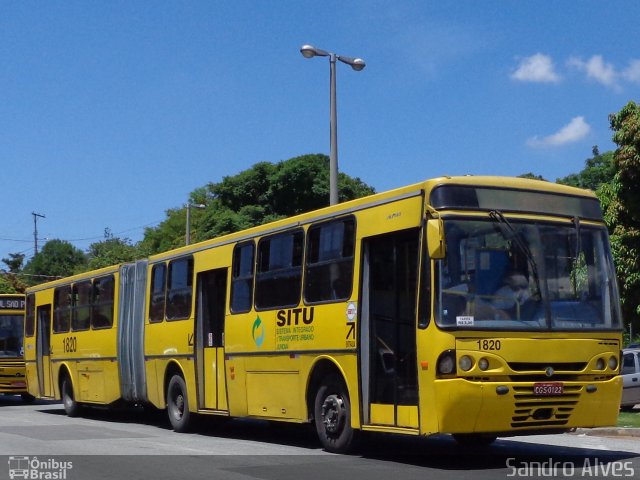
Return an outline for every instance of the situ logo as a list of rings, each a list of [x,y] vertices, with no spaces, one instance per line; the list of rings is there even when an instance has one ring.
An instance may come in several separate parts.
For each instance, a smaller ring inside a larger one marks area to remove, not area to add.
[[[42,460],[37,457],[21,456],[9,456],[8,462],[9,470],[9,478],[13,480],[17,478],[39,480],[63,480],[67,479],[67,471],[72,469],[73,465],[71,461],[60,461],[53,458],[49,458]]]
[[[263,324],[261,320],[258,316],[254,322],[252,328],[252,337],[257,347],[261,347],[264,341],[265,335],[265,329]]]

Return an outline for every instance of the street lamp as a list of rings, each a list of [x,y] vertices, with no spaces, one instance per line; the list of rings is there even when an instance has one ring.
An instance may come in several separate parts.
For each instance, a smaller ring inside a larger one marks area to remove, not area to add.
[[[204,209],[206,206],[203,204],[193,204],[189,202],[186,206],[187,211],[186,214],[186,226],[185,245],[190,245],[190,239],[191,217],[191,208]]]
[[[330,162],[330,205],[334,205],[338,203],[338,170],[337,137],[336,89],[336,72],[335,70],[336,60],[349,65],[356,71],[364,69],[366,65],[363,59],[347,57],[339,55],[316,48],[310,45],[303,45],[300,49],[301,54],[306,58],[310,58],[317,56],[329,57],[330,63]]]

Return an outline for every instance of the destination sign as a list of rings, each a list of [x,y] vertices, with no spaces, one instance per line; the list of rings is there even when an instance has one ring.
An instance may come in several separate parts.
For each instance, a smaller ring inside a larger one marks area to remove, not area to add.
[[[25,310],[25,302],[24,298],[21,298],[13,296],[6,296],[0,295],[0,310]]]

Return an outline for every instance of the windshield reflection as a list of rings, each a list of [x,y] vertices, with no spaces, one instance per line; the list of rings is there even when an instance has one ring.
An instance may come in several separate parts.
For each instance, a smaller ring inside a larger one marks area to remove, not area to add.
[[[564,225],[508,221],[498,212],[492,212],[490,220],[445,220],[447,257],[439,263],[440,287],[437,309],[437,321],[440,326],[451,327],[508,330],[520,329],[529,330],[620,329],[619,301],[606,229],[581,225],[577,223]]]

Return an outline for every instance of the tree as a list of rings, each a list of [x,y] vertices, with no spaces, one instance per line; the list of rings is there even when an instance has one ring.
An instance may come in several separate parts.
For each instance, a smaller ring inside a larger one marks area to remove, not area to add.
[[[69,276],[84,270],[86,265],[86,257],[84,253],[68,242],[61,240],[55,239],[47,242],[38,254],[37,254],[28,262],[23,271],[27,276],[27,281],[31,284],[40,283],[58,277],[64,277]]]
[[[186,208],[180,208],[178,209],[170,209],[165,212],[167,218],[155,227],[149,227],[145,228],[144,236],[142,241],[138,245],[140,256],[145,257],[176,248],[185,245]],[[192,225],[195,224],[192,217]]]
[[[138,257],[138,249],[132,244],[130,239],[114,237],[108,227],[104,232],[105,238],[103,241],[92,243],[89,247],[87,255],[88,255],[87,271],[127,262],[134,260]]]
[[[640,106],[630,101],[619,113],[609,115],[610,125],[614,132],[613,139],[618,146],[613,156],[616,173],[612,181],[601,188],[600,195],[604,210],[605,217],[609,230],[619,283],[621,290],[623,316],[627,323],[632,323],[634,333],[640,331],[640,191],[637,184],[640,177]]]
[[[196,241],[200,241],[327,206],[329,202],[329,158],[325,155],[316,154],[301,156],[277,163],[261,162],[233,176],[224,177],[220,183],[210,183],[193,191],[189,197],[192,202],[206,205],[205,210],[192,210],[191,223],[194,231],[191,237]],[[185,223],[185,208],[167,210],[167,217],[158,227],[146,229],[140,250],[146,255],[160,252],[184,245]],[[374,193],[374,189],[360,180],[341,173],[338,180],[341,201],[346,201]]]
[[[9,272],[14,273],[19,273],[22,268],[25,256],[24,254],[18,253],[10,253],[9,256],[11,258],[2,258],[2,262],[6,264],[9,268]]]
[[[12,281],[10,280],[9,275],[4,272],[0,271],[0,294],[19,293],[14,286]]]
[[[595,192],[601,185],[611,182],[615,174],[616,168],[614,162],[614,153],[612,150],[601,155],[597,145],[592,148],[593,156],[585,161],[585,168],[580,172],[576,174],[572,174],[556,180],[557,183],[573,186],[580,188],[589,189]]]
[[[20,279],[19,274],[21,273],[25,255],[20,253],[10,253],[8,258],[3,258],[2,262],[6,264],[9,269],[8,272],[0,270],[0,293],[23,293],[27,285]]]
[[[520,178],[534,179],[535,180],[547,181],[545,178],[540,175],[537,175],[531,172],[527,172],[529,173],[525,173],[518,176]]]

